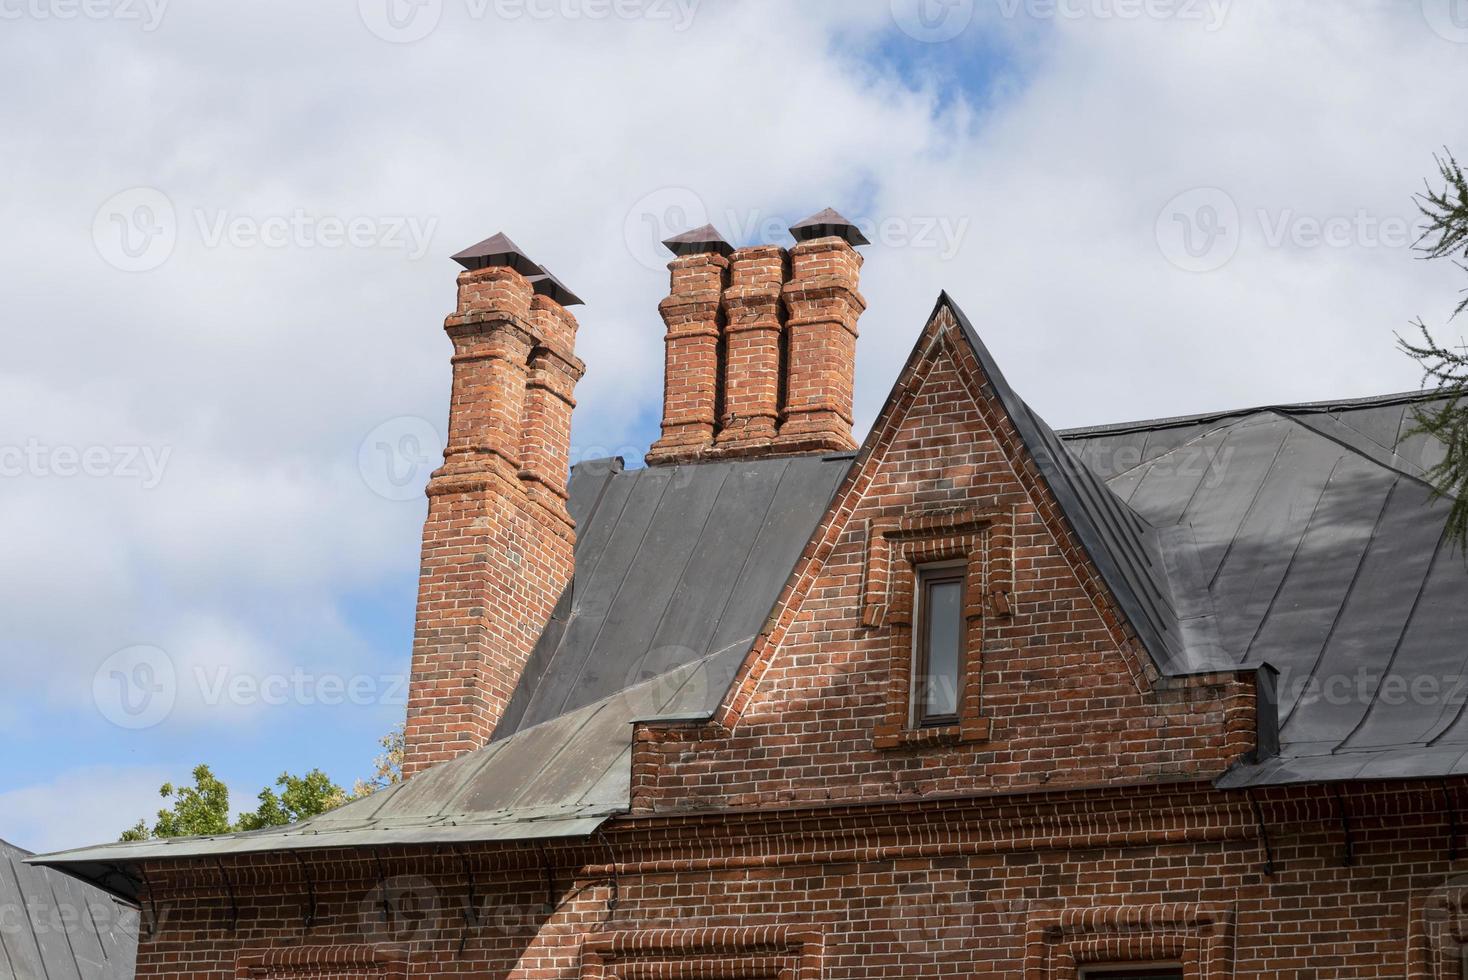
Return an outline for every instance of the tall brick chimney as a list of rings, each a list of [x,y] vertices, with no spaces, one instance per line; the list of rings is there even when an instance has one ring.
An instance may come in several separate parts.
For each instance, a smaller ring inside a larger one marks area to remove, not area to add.
[[[559,280],[531,260],[506,236],[499,234],[453,256],[466,270],[458,275],[457,309],[444,322],[453,346],[453,374],[445,462],[428,483],[429,508],[424,530],[403,766],[404,776],[487,744],[511,696],[527,658],[572,573],[574,526],[566,507],[570,428],[574,388],[585,370],[573,352],[577,322],[565,307],[581,302]]]
[[[734,249],[709,225],[664,242],[673,254],[670,295],[659,305],[667,328],[662,435],[647,455],[648,465],[696,460],[846,451],[855,448],[852,427],[857,320],[866,306],[858,288],[861,259],[854,247],[869,243],[851,222],[829,208],[789,229],[797,244],[789,251],[773,244]]]

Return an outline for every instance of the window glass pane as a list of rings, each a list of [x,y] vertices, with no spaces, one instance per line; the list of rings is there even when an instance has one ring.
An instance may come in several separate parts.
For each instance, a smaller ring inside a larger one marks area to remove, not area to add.
[[[1181,967],[1144,968],[1121,968],[1088,969],[1081,974],[1083,980],[1183,980],[1183,973]]]
[[[957,715],[961,621],[962,583],[958,579],[927,583],[925,590],[924,626],[926,650],[926,675],[923,688],[922,714],[925,718]]]

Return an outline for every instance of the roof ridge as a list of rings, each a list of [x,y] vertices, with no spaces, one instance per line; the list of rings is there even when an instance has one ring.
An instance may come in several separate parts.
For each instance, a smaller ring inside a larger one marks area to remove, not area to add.
[[[1276,403],[1176,416],[1075,427],[1056,430],[1056,434],[1063,440],[1081,439],[1089,437],[1178,427],[1271,411],[1286,414],[1304,413],[1309,414],[1432,400],[1444,396],[1436,388],[1371,396],[1293,403]]]

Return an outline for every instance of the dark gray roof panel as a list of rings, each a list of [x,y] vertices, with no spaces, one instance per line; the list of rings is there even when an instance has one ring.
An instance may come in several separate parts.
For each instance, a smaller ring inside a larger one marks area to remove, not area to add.
[[[111,895],[63,873],[25,863],[30,853],[0,840],[0,908],[7,912],[0,934],[0,976],[17,980],[132,980],[136,955],[138,918],[136,910],[121,903]]]
[[[1081,463],[1047,424],[1012,389],[968,319],[945,293],[938,306],[946,305],[960,325],[997,397],[1005,408],[1061,508],[1149,653],[1161,668],[1169,672],[1185,673],[1202,668],[1202,654],[1194,657],[1181,630],[1156,528],[1123,502],[1096,472]]]
[[[732,647],[748,649],[851,460],[846,457],[808,457],[666,466],[614,473],[601,489],[599,505],[578,530],[576,578],[551,628],[542,636],[496,736],[497,740],[599,700],[613,692]],[[573,472],[573,497],[582,474]]]
[[[1233,769],[1219,784],[1227,787],[1348,779],[1380,779],[1468,774],[1468,681],[1468,565],[1444,544],[1447,501],[1434,500],[1423,476],[1442,451],[1423,435],[1411,435],[1414,411],[1433,397],[1418,395],[1296,406],[1158,422],[1159,431],[1193,435],[1108,482],[1130,506],[1155,526],[1187,528],[1191,535],[1163,534],[1163,547],[1195,547],[1223,652],[1242,667],[1269,663],[1279,670],[1280,755]],[[1146,422],[1069,432],[1069,443],[1083,460],[1103,459],[1118,445],[1146,446]],[[1206,476],[1190,471],[1183,458],[1190,453],[1212,461]]]

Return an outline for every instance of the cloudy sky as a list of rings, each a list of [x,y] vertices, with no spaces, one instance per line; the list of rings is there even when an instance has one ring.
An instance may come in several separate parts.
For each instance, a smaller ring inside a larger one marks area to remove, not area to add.
[[[1412,197],[1444,145],[1468,155],[1468,0],[1318,3],[1314,0],[803,0],[251,0],[0,0],[1,307],[5,324],[0,373],[0,648],[9,683],[0,686],[0,837],[36,850],[103,841],[157,808],[156,786],[208,761],[243,804],[281,771],[321,767],[343,784],[370,771],[375,739],[402,717],[422,496],[446,413],[449,349],[440,325],[453,300],[453,251],[503,229],[582,296],[576,456],[639,455],[654,436],[660,392],[662,237],[710,219],[739,244],[785,240],[781,228],[828,205],[869,228],[858,380],[859,428],[866,429],[940,288],[962,303],[1020,391],[1056,427],[1416,388],[1419,375],[1393,348],[1393,333],[1418,315],[1441,324],[1463,282],[1449,266],[1414,261]]]

